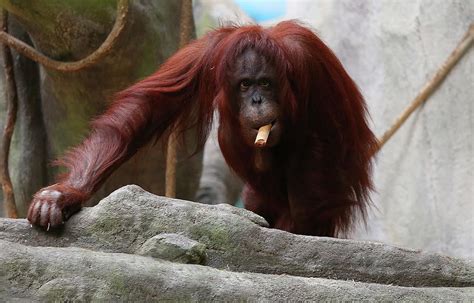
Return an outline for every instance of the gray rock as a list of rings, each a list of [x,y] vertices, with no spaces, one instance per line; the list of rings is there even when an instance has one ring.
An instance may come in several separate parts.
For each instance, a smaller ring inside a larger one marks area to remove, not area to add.
[[[116,191],[93,208],[85,208],[69,220],[62,229],[47,232],[33,227],[25,220],[0,219],[0,297],[30,298],[37,297],[49,300],[164,300],[280,300],[365,299],[448,300],[474,299],[474,266],[471,261],[394,247],[378,243],[296,235],[269,228],[264,219],[250,212],[225,205],[207,205],[155,196],[136,186],[126,186]],[[165,260],[200,263],[204,265],[181,264]]]
[[[0,297],[5,298],[38,298],[42,301],[159,301],[163,300],[182,301],[257,301],[261,302],[333,300],[383,300],[442,301],[448,298],[453,301],[469,300],[474,298],[473,288],[424,288],[404,287],[347,281],[338,281],[316,278],[306,278],[287,275],[279,275],[232,272],[196,265],[174,263],[131,254],[95,252],[90,250],[71,247],[64,248],[32,247],[0,240]]]
[[[172,262],[194,264],[200,264],[204,262],[205,258],[205,250],[206,246],[196,241],[190,239],[182,235],[170,233],[172,234],[161,234],[153,237],[146,241],[136,253],[143,256],[150,256],[156,258],[172,261]]]

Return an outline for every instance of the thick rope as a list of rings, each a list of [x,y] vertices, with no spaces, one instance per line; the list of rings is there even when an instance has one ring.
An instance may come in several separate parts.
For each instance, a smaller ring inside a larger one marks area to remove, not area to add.
[[[11,51],[8,45],[3,45],[2,52],[4,62],[5,80],[5,95],[7,111],[5,124],[2,138],[0,154],[0,174],[4,199],[3,201],[6,214],[9,218],[18,218],[18,216],[12,184],[9,172],[9,164],[8,166],[10,146],[16,120],[18,104],[17,88],[14,75],[13,64],[13,59]],[[8,13],[4,10],[2,10],[2,30],[6,33],[8,30]]]
[[[392,126],[388,129],[378,141],[378,146],[375,153],[379,151],[404,123],[412,113],[426,101],[440,85],[452,69],[459,61],[471,46],[474,40],[474,24],[471,24],[468,30],[461,41],[453,51],[445,62],[438,70],[432,79],[427,82],[421,91],[399,117],[395,121]]]
[[[129,8],[129,0],[118,0],[117,7],[117,16],[113,28],[106,39],[99,48],[87,57],[77,61],[69,62],[56,61],[42,54],[35,49],[23,42],[10,35],[5,31],[0,31],[0,42],[14,48],[17,52],[49,69],[65,72],[74,72],[91,66],[95,64],[111,51],[119,36],[125,26]]]

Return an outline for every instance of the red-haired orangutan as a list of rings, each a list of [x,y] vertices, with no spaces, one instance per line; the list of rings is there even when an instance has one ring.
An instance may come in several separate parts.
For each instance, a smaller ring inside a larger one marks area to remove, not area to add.
[[[348,232],[356,212],[364,215],[371,187],[370,170],[372,153],[377,142],[367,125],[365,103],[356,86],[333,53],[312,31],[292,21],[287,21],[266,29],[256,26],[230,27],[218,29],[193,42],[176,53],[152,75],[118,94],[112,106],[101,116],[92,123],[92,132],[83,143],[69,152],[60,162],[68,168],[68,173],[57,183],[41,190],[35,195],[28,213],[30,223],[48,228],[58,226],[81,208],[81,204],[89,198],[109,175],[148,141],[159,138],[170,130],[197,126],[200,145],[204,144],[212,121],[214,108],[218,108],[220,116],[219,141],[224,157],[230,166],[245,182],[244,199],[246,208],[264,217],[272,227],[300,234],[327,236],[336,236]],[[258,129],[270,123],[268,140],[255,144]]]

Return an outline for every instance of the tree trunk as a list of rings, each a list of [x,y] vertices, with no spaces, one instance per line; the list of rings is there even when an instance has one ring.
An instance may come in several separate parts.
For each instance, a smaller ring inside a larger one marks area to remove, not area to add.
[[[46,136],[42,115],[40,93],[40,75],[38,65],[34,62],[12,50],[14,61],[14,74],[17,85],[18,97],[18,105],[17,120],[11,148],[9,164],[18,214],[23,217],[26,213],[29,201],[36,190],[46,184],[46,173],[47,159],[45,142]],[[28,44],[32,44],[30,38],[14,18],[9,18],[9,28],[11,34]]]

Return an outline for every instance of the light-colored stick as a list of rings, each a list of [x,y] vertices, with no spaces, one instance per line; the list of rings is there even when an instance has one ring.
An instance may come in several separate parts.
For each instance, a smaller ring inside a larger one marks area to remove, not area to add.
[[[271,130],[272,124],[268,124],[259,128],[259,129],[258,133],[256,137],[255,144],[258,147],[263,147],[265,146]]]

